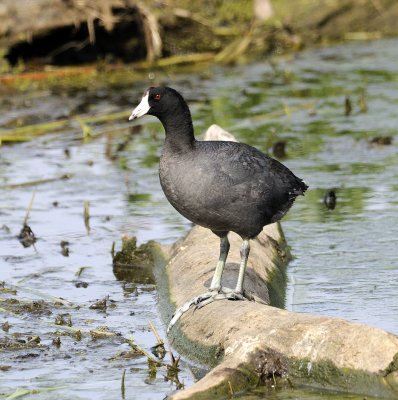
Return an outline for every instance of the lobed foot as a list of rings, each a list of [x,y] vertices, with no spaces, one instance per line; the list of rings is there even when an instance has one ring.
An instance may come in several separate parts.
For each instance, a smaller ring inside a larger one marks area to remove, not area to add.
[[[241,300],[256,301],[253,296],[247,297],[243,294],[229,288],[222,287],[218,290],[213,290],[205,293],[196,297],[185,303],[175,311],[167,329],[167,334],[184,313],[188,311],[192,306],[195,306],[195,309],[199,309],[215,301],[222,300],[230,300],[234,301]]]

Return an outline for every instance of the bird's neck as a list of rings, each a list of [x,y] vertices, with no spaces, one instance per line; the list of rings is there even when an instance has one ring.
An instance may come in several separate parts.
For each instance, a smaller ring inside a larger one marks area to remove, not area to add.
[[[192,147],[195,141],[191,115],[187,105],[182,104],[171,113],[169,112],[166,114],[159,116],[159,118],[165,130],[166,135],[165,146],[166,147],[173,151],[184,151],[192,149]]]

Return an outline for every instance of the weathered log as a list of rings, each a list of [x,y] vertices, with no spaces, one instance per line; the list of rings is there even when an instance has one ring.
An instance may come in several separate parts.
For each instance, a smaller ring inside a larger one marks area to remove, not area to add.
[[[171,332],[174,346],[191,360],[195,360],[213,367],[206,376],[189,388],[174,394],[171,399],[176,400],[196,398],[211,399],[228,396],[232,387],[234,391],[241,391],[265,382],[270,378],[282,386],[286,378],[292,386],[302,384],[354,393],[392,398],[398,398],[398,337],[380,329],[335,318],[300,314],[273,307],[283,303],[285,284],[285,267],[289,257],[281,229],[276,223],[266,227],[252,243],[245,283],[245,290],[266,301],[270,301],[271,306],[247,301],[217,301],[197,310],[188,310]],[[213,274],[219,250],[219,239],[208,230],[195,226],[184,239],[174,245],[167,256],[169,260],[165,268],[157,268],[157,278],[160,295],[160,306],[167,323],[175,309],[195,296],[207,291]],[[223,286],[234,287],[239,265],[240,238],[231,232],[230,237],[231,248],[223,278]]]

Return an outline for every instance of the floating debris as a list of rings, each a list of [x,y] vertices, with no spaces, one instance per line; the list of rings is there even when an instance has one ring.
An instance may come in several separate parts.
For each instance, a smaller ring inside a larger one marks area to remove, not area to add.
[[[93,340],[95,340],[103,338],[118,336],[121,334],[110,331],[108,327],[106,326],[100,326],[95,329],[90,331],[90,334]]]
[[[90,306],[89,308],[91,309],[95,309],[103,311],[105,311],[109,308],[114,308],[117,306],[115,301],[109,298],[109,296],[107,296],[97,301],[91,305]]]
[[[35,186],[39,185],[58,181],[63,180],[67,180],[69,179],[73,176],[69,174],[64,174],[64,175],[56,177],[43,179],[36,180],[24,182],[22,182],[14,184],[10,184],[1,186],[0,189],[13,189],[31,186]]]
[[[28,313],[34,315],[51,315],[52,313],[50,309],[50,305],[42,300],[28,301],[23,302],[16,299],[6,299],[2,302],[2,306],[9,312],[16,315],[19,315]]]
[[[125,399],[125,379],[126,369],[124,369],[122,374],[121,383],[121,393],[122,399]]]
[[[68,387],[66,386],[55,387],[32,389],[17,388],[13,393],[6,397],[6,399],[16,399],[27,396],[28,395],[37,395],[41,393],[49,392],[64,389]],[[36,356],[38,355],[33,355]]]
[[[104,297],[104,298],[97,301],[88,307],[91,309],[94,309],[104,311],[108,310],[107,309],[108,304],[107,303],[109,299],[108,297]]]
[[[184,383],[180,382],[178,374],[180,371],[179,367],[180,357],[175,358],[174,355],[171,350],[169,351],[171,360],[171,364],[167,364],[166,369],[167,367],[167,373],[165,377],[165,380],[173,382],[178,390],[184,388]]]
[[[278,141],[274,143],[272,147],[272,152],[274,156],[280,159],[286,158],[286,142],[284,141]]]
[[[66,326],[72,327],[72,321],[71,316],[68,312],[67,314],[60,314],[56,316],[55,321],[55,325]]]
[[[159,343],[154,346],[151,347],[151,351],[153,355],[154,355],[161,360],[163,360],[166,354],[166,350],[164,344],[165,343]]]
[[[90,285],[89,284],[88,282],[80,281],[76,281],[75,283],[75,287],[78,288],[86,288]]]
[[[391,136],[377,136],[369,140],[369,143],[373,145],[391,145],[393,140]]]
[[[360,94],[358,102],[359,108],[361,113],[365,113],[368,111],[368,107],[366,97],[366,91],[363,89]]]
[[[114,262],[115,254],[115,241],[112,242],[111,253],[112,259]]]
[[[156,337],[157,343],[155,346],[151,347],[151,352],[158,358],[162,360],[165,356],[166,355],[166,351],[163,340],[162,340],[155,327],[151,321],[149,321],[149,325],[155,337]]]
[[[327,208],[332,210],[335,209],[337,199],[336,194],[334,190],[331,190],[327,191],[324,197],[324,203]]]
[[[76,330],[78,331],[74,332],[74,336],[76,340],[80,341],[82,338],[82,334],[81,330]]]
[[[132,348],[129,350],[120,352],[115,356],[111,358],[112,361],[116,360],[125,359],[130,359],[138,357],[145,355],[145,353],[141,351],[142,350],[137,347],[136,348]]]
[[[26,224],[24,224],[18,236],[18,238],[20,242],[25,248],[29,247],[35,243],[37,239],[36,238],[31,228]]]
[[[1,328],[4,332],[8,333],[10,328],[10,325],[8,321],[5,321],[5,322],[1,324]]]
[[[155,379],[157,374],[157,368],[162,366],[162,364],[151,358],[149,358],[147,359],[148,363],[148,374],[150,379]]]
[[[84,222],[86,229],[88,235],[90,232],[90,226],[89,222],[90,218],[90,212],[89,208],[90,206],[90,202],[88,201],[84,201]]]
[[[14,288],[12,288],[6,287],[6,282],[2,281],[4,282],[0,282],[0,292],[3,293],[7,293],[15,295],[17,294],[17,290]]]
[[[67,241],[62,240],[60,243],[61,249],[61,254],[66,257],[70,256],[69,255],[69,242]]]
[[[28,336],[27,339],[27,343],[34,343],[38,344],[42,341],[41,340],[39,336]]]
[[[351,101],[349,96],[346,96],[345,99],[345,109],[344,114],[345,116],[349,116],[351,114],[352,110],[352,106]]]
[[[147,243],[137,247],[137,241],[136,237],[124,236],[122,239],[122,249],[114,254],[113,259],[113,273],[118,280],[136,283],[150,284],[155,283],[155,280],[153,270],[153,259],[151,247],[151,243]],[[114,252],[114,246],[112,246],[111,252]]]
[[[79,278],[85,269],[90,268],[86,266],[82,266],[82,268],[81,266],[75,274],[75,276]]]
[[[87,143],[94,137],[94,133],[91,127],[84,122],[80,120],[78,120],[79,123],[82,130],[82,135],[83,143]]]
[[[11,230],[7,225],[3,224],[0,229],[1,230],[8,234],[12,231]]]
[[[35,340],[29,340],[29,338],[25,339],[18,339],[6,337],[7,338],[1,339],[0,340],[0,350],[6,351],[19,350],[35,348],[40,346],[40,338],[38,337],[34,337]]]

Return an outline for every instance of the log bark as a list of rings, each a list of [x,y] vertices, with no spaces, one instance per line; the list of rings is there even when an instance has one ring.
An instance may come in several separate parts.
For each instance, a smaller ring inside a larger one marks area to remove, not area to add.
[[[262,383],[266,384],[268,379],[276,379],[277,385],[283,385],[288,378],[289,385],[307,385],[393,399],[398,397],[398,337],[380,329],[335,318],[294,313],[272,306],[283,302],[285,286],[285,269],[289,256],[283,234],[277,223],[266,227],[255,240],[251,241],[251,250],[245,282],[245,290],[270,303],[270,306],[247,301],[217,301],[197,310],[189,310],[171,331],[174,346],[188,358],[215,367],[191,387],[175,393],[171,398],[175,400],[221,398],[230,394],[231,388],[236,392],[248,389]],[[184,239],[174,245],[167,256],[169,260],[165,268],[157,268],[157,278],[160,294],[160,307],[167,324],[174,309],[194,297],[207,291],[213,274],[219,250],[219,239],[208,230],[195,226]],[[234,287],[239,265],[239,251],[241,239],[231,232],[230,237],[231,248],[223,278],[223,286]]]

